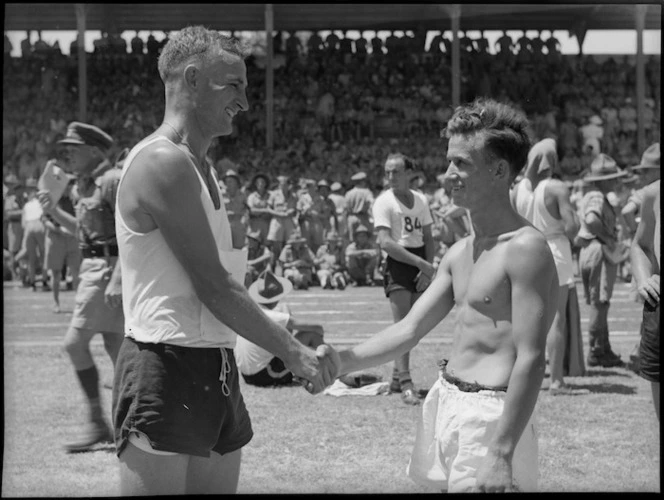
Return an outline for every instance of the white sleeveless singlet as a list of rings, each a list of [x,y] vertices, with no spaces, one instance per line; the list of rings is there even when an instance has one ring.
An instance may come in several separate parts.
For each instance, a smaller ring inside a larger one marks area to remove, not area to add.
[[[139,233],[131,230],[122,218],[119,197],[115,214],[120,263],[122,267],[122,298],[125,321],[125,336],[147,343],[163,343],[191,347],[210,347],[233,348],[236,340],[236,333],[217,319],[197,296],[190,278],[167,245],[159,227],[147,233]],[[220,260],[225,269],[231,273],[234,279],[242,283],[246,269],[246,254],[241,258],[242,250],[233,250],[230,226],[223,202],[216,211],[205,181],[193,163],[189,160],[201,183],[201,199],[207,218],[206,222],[210,225],[218,250]],[[125,174],[140,151],[157,141],[171,141],[163,136],[155,136],[136,145],[130,152],[125,161],[118,190],[119,195]],[[216,182],[214,188],[220,189]]]

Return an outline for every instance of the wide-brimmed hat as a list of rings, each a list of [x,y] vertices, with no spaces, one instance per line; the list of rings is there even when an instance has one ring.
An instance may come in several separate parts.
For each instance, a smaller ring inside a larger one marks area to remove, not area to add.
[[[622,177],[628,175],[628,172],[620,169],[614,159],[603,153],[601,153],[595,157],[590,166],[590,171],[584,178],[585,182],[590,182],[606,180]]]
[[[113,138],[108,134],[99,128],[89,124],[78,122],[71,122],[68,126],[66,133],[65,138],[59,141],[58,144],[65,144],[84,145],[95,146],[104,151],[108,150],[113,143]]]
[[[342,186],[340,182],[333,182],[329,189],[333,192],[335,192],[340,191],[342,188]]]
[[[325,236],[325,240],[328,241],[339,241],[341,240],[341,236],[336,231],[332,229],[327,232]]]
[[[365,226],[361,224],[355,228],[355,229],[354,233],[356,234],[363,233],[370,234],[370,233],[369,229]]]
[[[632,167],[630,168],[634,170],[645,169],[660,169],[660,142],[653,144],[646,149],[642,156],[640,164]]]
[[[12,173],[8,173],[4,178],[4,179],[3,183],[9,187],[11,187],[19,184],[19,180],[17,176],[16,175]]]
[[[596,115],[594,115],[590,117],[589,121],[591,124],[598,125],[602,125],[603,123],[603,121],[600,116]]]
[[[318,180],[317,187],[330,187],[329,183],[324,179],[323,179],[319,181]]]
[[[365,172],[359,172],[351,176],[351,181],[357,182],[358,181],[364,180],[368,177],[367,176]]]
[[[248,290],[250,297],[256,302],[260,304],[268,304],[276,302],[280,300],[292,291],[293,285],[290,280],[277,276],[269,270],[267,270],[259,276],[258,279],[251,284]]]
[[[222,179],[225,179],[229,177],[235,177],[238,182],[238,184],[241,180],[239,174],[233,169],[229,169],[223,174]]]

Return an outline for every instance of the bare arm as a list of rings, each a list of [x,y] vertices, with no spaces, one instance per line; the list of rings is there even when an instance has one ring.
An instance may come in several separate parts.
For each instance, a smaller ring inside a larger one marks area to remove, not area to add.
[[[630,255],[632,267],[632,271],[639,295],[653,306],[659,303],[660,294],[659,271],[657,267],[653,247],[655,227],[655,202],[659,195],[655,193],[647,193],[644,197],[641,209],[641,219],[637,227],[630,250]]]
[[[563,221],[565,233],[567,237],[570,241],[573,241],[579,230],[579,224],[575,209],[574,208],[571,203],[569,190],[565,184],[561,182],[557,182],[554,192],[557,200],[558,208],[561,220]]]
[[[454,253],[451,249],[443,258],[437,272],[436,277],[419,299],[415,302],[407,316],[399,322],[392,325],[353,348],[338,352],[341,362],[340,375],[382,364],[392,361],[400,355],[409,351],[450,312],[455,304],[449,262]]]
[[[380,246],[391,258],[410,265],[417,268],[430,278],[432,278],[435,272],[432,263],[410,252],[396,242],[391,236],[389,227],[381,227],[376,228],[377,234],[377,239]],[[429,235],[431,234],[429,226]]]
[[[477,474],[477,486],[480,491],[508,489],[512,482],[512,468],[511,461],[517,444],[532,414],[538,397],[545,371],[545,355],[546,337],[555,314],[558,295],[558,282],[554,261],[546,241],[542,236],[530,233],[511,242],[508,254],[520,256],[507,262],[507,273],[511,283],[512,333],[516,357],[509,381],[503,410],[486,456]]]
[[[245,288],[233,279],[220,262],[216,243],[209,225],[201,222],[207,219],[201,200],[201,185],[191,168],[181,168],[185,160],[180,151],[168,145],[143,150],[136,159],[140,163],[125,173],[124,188],[129,190],[123,198],[132,211],[153,222],[161,231],[166,243],[186,272],[200,301],[207,307],[216,318],[243,337],[281,358],[295,374],[314,383],[314,392],[318,392],[332,380],[326,380],[318,373],[321,365],[315,354],[294,339],[287,330],[270,320],[263,311],[249,296]],[[122,214],[127,221],[127,212]]]

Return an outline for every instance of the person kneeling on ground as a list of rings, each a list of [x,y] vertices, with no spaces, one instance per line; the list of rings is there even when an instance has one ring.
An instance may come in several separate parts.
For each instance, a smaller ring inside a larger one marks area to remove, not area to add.
[[[323,343],[323,329],[321,325],[302,323],[293,317],[286,305],[278,303],[293,289],[293,284],[288,279],[278,277],[267,269],[249,288],[247,293],[259,304],[270,319],[291,331],[297,340],[303,344],[314,349]],[[242,337],[238,336],[234,352],[238,368],[244,380],[249,384],[262,387],[277,386],[293,385],[293,374],[285,366],[282,360],[259,346]]]

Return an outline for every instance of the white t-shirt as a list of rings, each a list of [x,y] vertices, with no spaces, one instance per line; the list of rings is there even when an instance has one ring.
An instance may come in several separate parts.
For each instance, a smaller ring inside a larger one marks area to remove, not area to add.
[[[234,354],[238,370],[245,375],[253,375],[259,372],[268,366],[274,355],[268,351],[239,335],[238,334],[234,350]],[[276,309],[263,309],[266,315],[273,321],[285,328],[289,321],[291,316],[286,307],[279,304]]]
[[[372,209],[375,228],[384,227],[389,228],[391,237],[400,245],[407,248],[416,248],[424,245],[423,232],[423,227],[433,223],[427,199],[424,194],[411,190],[414,197],[414,202],[412,208],[408,208],[400,202],[394,194],[392,188],[378,195],[373,205]]]

